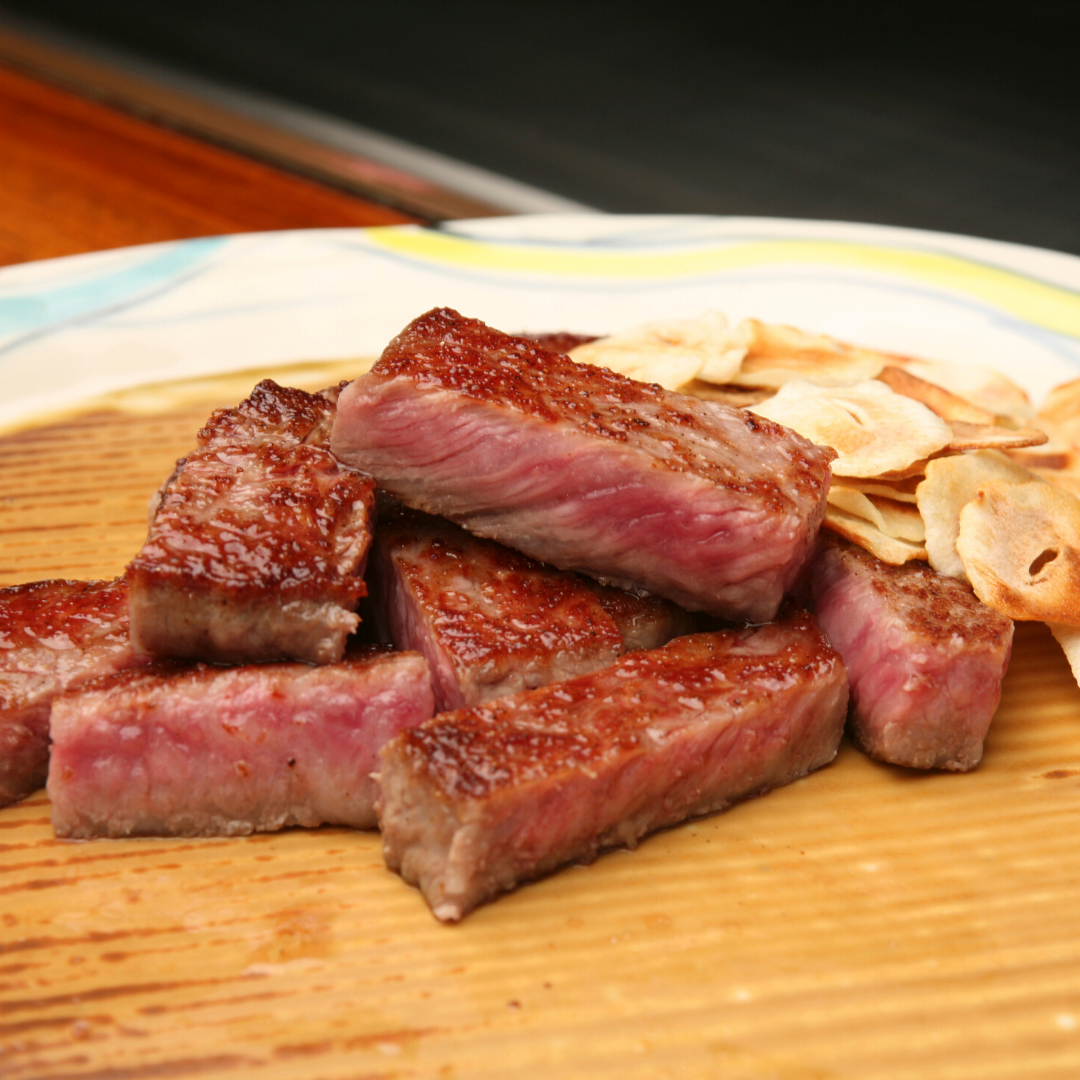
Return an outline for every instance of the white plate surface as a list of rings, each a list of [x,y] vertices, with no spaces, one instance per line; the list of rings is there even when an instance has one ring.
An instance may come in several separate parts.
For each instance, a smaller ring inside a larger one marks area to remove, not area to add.
[[[1050,386],[1080,375],[1080,258],[974,238],[874,226],[769,219],[569,214],[527,216],[458,222],[434,230],[415,226],[253,234],[160,244],[31,263],[0,270],[0,428],[104,393],[142,384],[313,359],[374,355],[411,319],[432,306],[450,306],[507,331],[567,330],[602,333],[650,319],[720,310],[737,320],[750,314],[885,350],[994,367],[1021,381],[1037,400]]]

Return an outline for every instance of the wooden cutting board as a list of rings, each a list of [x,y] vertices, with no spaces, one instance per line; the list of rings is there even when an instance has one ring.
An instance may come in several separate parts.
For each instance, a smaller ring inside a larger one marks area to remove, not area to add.
[[[1015,653],[983,764],[971,775],[920,774],[872,763],[846,744],[832,767],[766,797],[652,837],[632,853],[616,852],[523,888],[448,928],[435,922],[417,893],[382,866],[378,835],[338,829],[298,830],[237,840],[56,841],[44,792],[0,813],[0,1075],[4,1080],[171,1077],[363,1078],[537,1076],[754,1080],[1080,1077],[1080,693],[1048,632],[1019,626]],[[107,577],[120,573],[144,535],[146,502],[214,405],[238,401],[255,379],[251,376],[129,393],[88,412],[0,438],[0,585],[52,576]],[[304,366],[276,377],[314,388],[356,372],[360,364]]]

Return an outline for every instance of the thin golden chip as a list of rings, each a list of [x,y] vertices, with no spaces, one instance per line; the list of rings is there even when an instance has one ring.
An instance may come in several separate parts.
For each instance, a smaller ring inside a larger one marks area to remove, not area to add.
[[[945,447],[953,436],[949,425],[924,405],[897,393],[880,381],[868,380],[849,387],[825,387],[803,380],[786,383],[774,397],[754,407],[754,412],[791,428],[818,444],[832,447],[839,454],[832,468],[837,475],[871,477],[903,469]]]
[[[1075,379],[1055,387],[1047,394],[1036,415],[1036,422],[1057,441],[1065,445],[1080,447],[1080,379]]]
[[[869,496],[878,496],[900,502],[916,504],[916,488],[923,478],[923,473],[921,470],[917,475],[902,479],[868,478],[841,478],[844,485]]]
[[[655,383],[675,391],[696,378],[726,384],[739,368],[745,350],[734,339],[726,317],[717,312],[710,312],[699,318],[649,323],[576,347],[569,354],[574,361],[605,367],[643,382]]]
[[[843,343],[825,335],[811,334],[790,326],[763,323],[755,319],[746,319],[734,330],[745,350],[740,371],[730,381],[743,385],[779,388],[794,379],[810,379],[821,385],[850,385],[876,377],[889,359],[883,354]]]
[[[1042,445],[1048,442],[1048,436],[1044,432],[1033,429],[1014,429],[991,425],[979,425],[958,421],[949,421],[953,435],[947,449],[952,452],[982,449],[996,449],[1003,450]]]
[[[892,362],[920,378],[943,388],[992,414],[999,423],[1021,427],[1034,425],[1034,411],[1027,394],[1019,385],[993,369],[967,365],[897,356],[892,358]]]
[[[1080,501],[1058,488],[1035,479],[1027,483],[987,482],[962,510],[956,546],[976,595],[982,602],[1012,618],[1080,625]]]
[[[1074,678],[1080,686],[1080,627],[1051,622],[1047,624],[1054,637],[1062,648],[1071,669]]]
[[[976,495],[981,486],[990,481],[1007,481],[1013,483],[1024,483],[1032,481],[1032,474],[998,451],[984,450],[938,458],[926,464],[926,477],[916,488],[916,502],[925,525],[928,560],[932,568],[942,574],[966,580],[967,575],[956,546],[961,511]]]
[[[886,365],[876,377],[896,392],[921,402],[946,421],[961,421],[972,424],[994,425],[995,415],[943,387],[919,377],[907,369],[893,365]]]
[[[925,530],[918,508],[888,498],[872,497],[850,487],[835,482],[831,485],[828,495],[828,502],[831,506],[868,521],[887,536],[921,544],[925,539]]]
[[[830,505],[826,510],[825,525],[840,535],[864,548],[883,561],[892,565],[900,565],[914,559],[926,560],[926,551],[924,546],[888,536],[870,522]]]
[[[1054,440],[1035,447],[1011,449],[1005,450],[1011,460],[1028,469],[1043,469],[1067,471],[1080,474],[1080,453],[1075,449]]]

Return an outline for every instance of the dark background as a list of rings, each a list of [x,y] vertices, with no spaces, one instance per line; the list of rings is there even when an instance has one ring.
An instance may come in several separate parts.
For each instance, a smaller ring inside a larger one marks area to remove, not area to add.
[[[6,11],[200,75],[310,106],[609,211],[743,214],[865,221],[969,233],[1080,253],[1080,0],[1035,0],[1026,4],[919,0],[816,3],[767,0],[699,5],[673,0],[573,3],[560,0],[391,0],[378,4],[341,0],[0,0],[0,18]]]

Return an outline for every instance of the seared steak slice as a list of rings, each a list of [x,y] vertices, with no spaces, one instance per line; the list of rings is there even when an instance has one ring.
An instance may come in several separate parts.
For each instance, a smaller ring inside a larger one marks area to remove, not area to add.
[[[613,589],[591,588],[581,577],[540,564],[495,542],[474,537],[447,520],[400,508],[386,508],[380,517],[373,549],[371,578],[374,597],[388,623],[389,636],[398,648],[420,650],[432,667],[437,712],[472,705],[588,672],[611,663],[626,650],[622,627],[638,641],[656,639],[662,645],[680,623],[677,608],[664,600],[645,601]]]
[[[128,633],[128,594],[125,582],[49,580],[0,589],[0,807],[31,794],[46,782],[49,752],[49,716],[52,700],[66,688],[74,688],[93,678],[146,662],[132,651]]]
[[[432,716],[433,704],[427,663],[418,654],[369,649],[352,654],[340,663],[316,667],[293,662],[229,668],[169,661],[97,681],[54,702],[51,724],[53,743],[48,785],[57,836],[79,838],[148,835],[234,835],[327,823],[366,828],[375,826],[375,782],[371,777],[380,747],[395,734]]]
[[[232,663],[288,658],[323,664],[342,658],[346,637],[359,625],[355,610],[365,591],[362,577],[371,537],[374,481],[342,468],[324,444],[336,391],[318,395],[282,388],[267,379],[237,409],[217,411],[200,433],[201,447],[185,458],[159,494],[145,544],[126,571],[131,590],[131,636],[137,649],[151,654]]]
[[[878,760],[916,768],[971,769],[982,759],[983,743],[1000,698],[1002,681],[1010,658],[1014,624],[1009,619],[984,606],[965,583],[937,573],[921,563],[889,566],[862,548],[826,533],[809,579],[819,622],[848,668],[851,692],[851,732],[856,743]]]
[[[647,833],[782,785],[830,761],[836,753],[846,714],[847,682],[843,665],[810,616],[800,611],[775,624],[683,637],[656,651],[631,653],[598,672],[466,710],[443,714],[389,742],[381,754],[379,811],[386,861],[408,881],[419,886],[437,918],[454,921],[482,902],[572,860],[591,860],[601,848],[633,844]]]
[[[706,403],[553,354],[527,339],[511,337],[445,308],[421,316],[392,341],[372,371],[351,383],[341,394],[330,444],[340,459],[375,476],[380,485],[412,507],[451,518],[478,535],[494,538],[540,561],[669,598],[689,609],[759,622],[774,617],[781,599],[808,554],[824,512],[832,452],[753,414]]]

